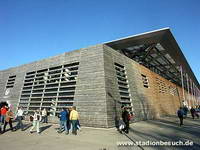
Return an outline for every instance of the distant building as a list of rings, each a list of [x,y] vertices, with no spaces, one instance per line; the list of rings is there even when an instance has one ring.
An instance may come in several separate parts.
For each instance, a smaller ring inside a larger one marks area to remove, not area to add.
[[[0,101],[6,101],[14,107],[21,106],[31,114],[34,110],[39,109],[47,108],[50,113],[50,120],[54,121],[58,118],[56,116],[63,107],[70,107],[75,105],[80,114],[80,121],[83,126],[103,127],[111,127],[115,126],[116,119],[121,115],[121,106],[127,106],[129,110],[134,112],[136,116],[136,120],[143,120],[153,118],[157,118],[163,115],[173,115],[180,105],[194,106],[200,104],[198,99],[200,86],[197,80],[180,49],[172,34],[168,28],[132,36],[86,48],[84,48],[27,64],[5,70],[0,71]]]

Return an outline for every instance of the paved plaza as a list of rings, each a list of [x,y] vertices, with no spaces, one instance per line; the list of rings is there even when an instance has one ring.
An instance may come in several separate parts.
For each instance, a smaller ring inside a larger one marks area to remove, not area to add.
[[[63,133],[59,135],[56,131],[58,124],[42,124],[41,127],[42,132],[39,136],[37,133],[29,134],[30,127],[30,123],[26,122],[26,127],[25,131],[18,130],[14,132],[8,131],[0,136],[0,150],[61,150],[65,149],[66,150],[130,150],[134,149],[139,150],[147,150],[160,149],[164,150],[173,149],[200,149],[200,120],[196,119],[194,120],[190,117],[184,120],[184,125],[181,127],[179,127],[179,120],[175,117],[166,117],[159,120],[154,120],[142,121],[131,124],[130,134],[121,134],[117,132],[115,128],[107,129],[102,129],[90,128],[82,127],[81,131],[79,131],[77,136],[71,134],[67,135]],[[156,140],[158,143],[159,141],[179,144],[186,142],[192,142],[193,146],[144,146],[144,143],[149,144],[155,145]],[[138,146],[132,146],[137,143],[141,144]]]

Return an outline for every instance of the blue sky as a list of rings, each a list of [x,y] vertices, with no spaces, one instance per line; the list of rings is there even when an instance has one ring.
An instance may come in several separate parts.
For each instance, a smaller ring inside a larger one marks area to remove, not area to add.
[[[0,70],[1,70],[31,62],[59,54],[65,52],[97,44],[140,33],[166,27],[170,27],[172,32],[189,63],[197,78],[200,82],[200,65],[199,61],[200,53],[200,12],[199,8],[200,4],[200,0],[169,0],[165,1],[159,0],[0,0]]]

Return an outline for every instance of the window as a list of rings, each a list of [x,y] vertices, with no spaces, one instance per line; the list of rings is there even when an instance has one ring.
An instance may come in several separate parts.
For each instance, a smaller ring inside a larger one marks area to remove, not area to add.
[[[143,83],[143,85],[145,88],[149,88],[149,84],[147,76],[143,74],[141,74],[142,79]]]

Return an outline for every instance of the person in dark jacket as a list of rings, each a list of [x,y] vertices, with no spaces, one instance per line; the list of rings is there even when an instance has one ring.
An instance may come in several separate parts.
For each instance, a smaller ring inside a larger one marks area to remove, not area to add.
[[[129,112],[128,112],[126,107],[122,107],[123,111],[122,109],[122,117],[123,121],[125,124],[125,129],[124,127],[123,131],[128,134],[129,132]]]
[[[183,108],[184,114],[184,118],[187,118],[188,109],[187,106],[184,106]]]
[[[72,130],[71,129],[71,122],[69,118],[71,110],[71,108],[67,108],[68,113],[67,124],[68,131]]]
[[[195,109],[192,107],[190,110],[193,120],[195,116]]]
[[[62,133],[62,129],[64,125],[65,134],[67,134],[65,135],[69,134],[68,128],[67,127],[67,123],[69,116],[69,115],[68,111],[64,108],[63,108],[59,115],[60,119],[60,131],[59,129],[58,133]]]
[[[199,119],[199,113],[198,106],[196,106],[195,112],[195,116]]]
[[[184,112],[182,107],[180,107],[180,108],[177,112],[177,114],[180,120],[180,126],[183,125],[183,120]]]

